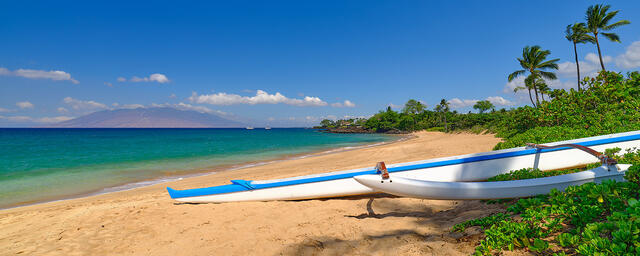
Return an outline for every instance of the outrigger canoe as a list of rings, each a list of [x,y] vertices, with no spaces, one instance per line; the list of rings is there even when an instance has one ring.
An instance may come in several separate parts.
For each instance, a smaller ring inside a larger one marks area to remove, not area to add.
[[[545,148],[521,147],[495,151],[388,165],[387,171],[394,177],[421,180],[451,182],[480,181],[513,170],[525,168],[537,168],[543,170],[561,169],[584,165],[595,162],[594,157],[578,149],[569,147]],[[246,180],[231,180],[231,184],[204,188],[177,190],[167,187],[170,197],[178,201],[197,203],[213,202],[214,203],[244,201],[293,200],[335,197],[376,193],[376,189],[363,185],[355,180],[355,176],[368,175],[380,173],[376,168],[362,168],[358,169],[280,179],[256,181]],[[553,146],[567,144],[572,144],[589,147],[594,150],[602,152],[606,149],[613,148],[629,149],[640,148],[640,131],[635,131],[550,143],[546,145]]]
[[[532,179],[488,182],[447,182],[420,180],[396,177],[383,178],[379,175],[365,175],[353,177],[360,183],[377,191],[400,196],[429,199],[460,200],[491,199],[498,199],[528,197],[543,194],[548,194],[553,188],[563,192],[567,187],[585,184],[591,182],[599,183],[604,180],[610,180],[623,181],[625,173],[631,165],[626,164],[610,165],[605,165],[589,170],[569,174]]]

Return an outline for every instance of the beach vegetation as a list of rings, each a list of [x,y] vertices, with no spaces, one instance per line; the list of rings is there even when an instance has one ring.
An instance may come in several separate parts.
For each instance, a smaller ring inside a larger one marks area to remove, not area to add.
[[[506,212],[471,220],[454,225],[451,232],[463,232],[467,227],[477,226],[483,231],[484,237],[476,248],[475,255],[490,255],[505,250],[527,250],[544,254],[569,255],[640,255],[640,203],[638,202],[640,185],[640,151],[631,150],[619,156],[613,155],[620,163],[634,164],[625,174],[626,182],[607,180],[599,184],[591,183],[569,187],[564,191],[553,190],[547,195],[541,195],[533,197],[506,201]],[[524,169],[492,178],[500,180],[539,177],[539,170]],[[607,153],[621,152],[619,148]],[[566,170],[554,174],[563,174]]]
[[[395,111],[389,107],[367,119],[356,119],[332,121],[328,120],[321,123],[327,127],[346,126],[359,126],[371,132],[408,132],[421,130],[454,132],[459,131],[469,131],[477,133],[490,132],[503,139],[493,149],[502,149],[523,146],[527,143],[545,143],[629,131],[640,130],[640,72],[632,72],[625,74],[606,71],[593,78],[583,78],[582,90],[552,90],[546,93],[548,99],[536,107],[526,106],[510,109],[493,109],[478,113],[461,113],[450,110],[446,101],[441,101],[433,110],[411,111],[405,106],[406,111]]]
[[[491,178],[487,181],[500,181],[519,180],[539,178],[568,174],[574,173],[585,170],[585,168],[576,168],[560,170],[542,171],[536,168],[522,168],[524,169],[514,170],[507,173],[501,174]]]

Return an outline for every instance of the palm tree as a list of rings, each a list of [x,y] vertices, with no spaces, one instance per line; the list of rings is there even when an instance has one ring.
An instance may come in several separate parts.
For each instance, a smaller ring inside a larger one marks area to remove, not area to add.
[[[532,87],[530,85],[532,84],[525,82],[525,86],[518,86],[513,89],[513,92],[516,93],[521,90],[528,89],[529,95],[530,100],[533,106],[536,107],[535,102],[534,102],[532,97],[531,92]]]
[[[577,72],[578,90],[581,91],[580,84],[580,76],[579,63],[577,49],[577,44],[582,43],[590,42],[591,43],[595,43],[594,37],[588,34],[588,31],[585,23],[576,23],[572,25],[567,25],[565,33],[566,35],[566,39],[572,42],[574,50],[575,60],[577,68]]]
[[[630,22],[626,20],[619,21],[612,24],[608,24],[615,16],[619,11],[608,12],[610,5],[605,5],[597,4],[589,7],[586,12],[587,28],[593,35],[596,45],[597,45],[598,53],[602,70],[604,71],[605,69],[602,58],[601,50],[599,44],[598,38],[598,34],[602,31],[608,31],[624,25],[630,24]],[[613,42],[620,42],[618,34],[612,33],[608,33],[602,32],[601,34],[608,39]]]
[[[537,46],[524,46],[522,54],[522,58],[516,58],[518,59],[520,66],[524,69],[515,71],[508,76],[508,81],[511,81],[517,77],[525,74],[528,70],[529,74],[525,80],[525,84],[529,90],[533,88],[536,98],[536,104],[533,106],[539,105],[539,93],[538,86],[534,83],[535,77],[539,77],[549,79],[557,79],[556,73],[545,71],[551,69],[558,70],[558,63],[559,59],[546,60],[547,56],[551,53],[549,50],[542,50],[541,47],[536,45]],[[531,85],[527,85],[527,78],[531,81]]]
[[[536,78],[534,81],[534,82],[536,86],[539,90],[541,94],[543,101],[545,100],[544,95],[546,94],[548,95],[551,90],[547,84],[546,83],[544,79],[537,77]]]
[[[486,100],[480,100],[482,101],[478,101],[474,104],[473,109],[477,109],[479,113],[479,114],[483,114],[485,111],[490,110],[495,108],[495,107],[490,101]]]
[[[427,106],[422,103],[422,102],[414,100],[415,99],[411,99],[406,102],[404,107],[402,111],[406,114],[410,114],[417,115],[423,113],[424,111]]]
[[[445,132],[448,130],[447,127],[446,113],[450,110],[449,108],[449,104],[445,99],[441,99],[440,103],[435,107],[435,111],[441,113],[441,116],[444,116],[444,124]]]

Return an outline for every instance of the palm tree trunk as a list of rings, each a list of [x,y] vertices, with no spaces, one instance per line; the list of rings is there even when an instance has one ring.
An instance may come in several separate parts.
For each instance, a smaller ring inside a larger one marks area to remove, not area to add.
[[[448,130],[447,126],[446,111],[444,114],[444,120],[445,128],[445,132],[449,131]]]
[[[531,89],[529,88],[528,87],[529,97],[533,106],[533,107],[537,107],[536,106],[533,100],[531,93]]]
[[[536,98],[536,102],[538,106],[540,104],[539,101],[539,97],[537,87],[534,83],[534,86],[533,86]]]
[[[580,77],[579,62],[578,58],[577,51],[576,43],[575,42],[573,43],[574,49],[575,58],[577,69],[577,75],[578,87],[578,91],[581,91],[580,84]]]
[[[605,66],[604,66],[601,53],[601,49],[600,48],[598,39],[597,34],[594,34],[595,39],[598,51],[599,58],[602,70],[603,71],[605,71]]]

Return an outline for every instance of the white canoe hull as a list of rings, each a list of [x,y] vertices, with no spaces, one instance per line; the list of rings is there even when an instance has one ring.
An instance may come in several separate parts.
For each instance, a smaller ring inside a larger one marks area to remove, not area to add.
[[[485,180],[496,175],[523,168],[537,168],[544,170],[567,168],[597,162],[596,158],[579,150],[569,148],[553,150],[537,150],[521,147],[511,149],[404,163],[387,165],[389,171],[397,178],[438,181],[472,181]],[[232,184],[206,188],[179,190],[167,188],[171,197],[177,201],[198,203],[206,202],[260,201],[279,200],[294,200],[333,197],[365,194],[377,192],[375,190],[356,181],[353,177],[368,174],[376,174],[372,167],[352,170],[296,177],[284,179],[260,181],[236,181]],[[609,148],[619,148],[623,149],[640,148],[640,131],[636,131],[546,144],[551,145],[573,143],[582,144],[601,152]]]
[[[429,199],[458,200],[497,199],[527,197],[543,194],[547,194],[553,189],[564,191],[567,187],[585,184],[585,183],[594,182],[598,183],[604,180],[610,179],[618,181],[624,181],[623,175],[631,165],[620,164],[609,168],[602,166],[589,170],[576,173],[541,178],[521,180],[486,182],[447,182],[422,180],[403,178],[392,176],[388,179],[383,180],[380,175],[365,175],[353,177],[355,180],[364,185],[378,191],[400,196]]]

